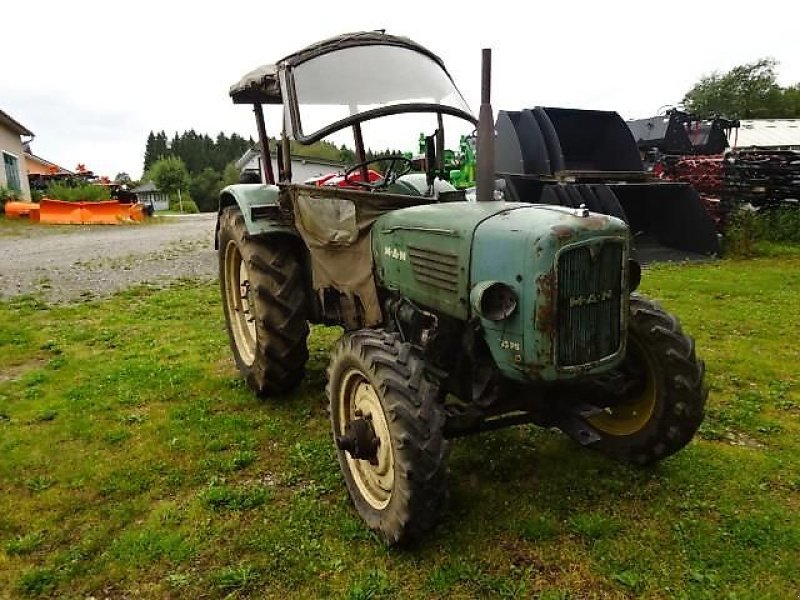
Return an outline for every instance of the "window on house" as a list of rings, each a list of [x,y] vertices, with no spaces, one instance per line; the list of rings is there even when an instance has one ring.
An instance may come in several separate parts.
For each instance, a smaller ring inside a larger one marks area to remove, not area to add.
[[[3,152],[3,161],[5,170],[7,186],[11,189],[21,193],[21,189],[18,160],[16,156]]]

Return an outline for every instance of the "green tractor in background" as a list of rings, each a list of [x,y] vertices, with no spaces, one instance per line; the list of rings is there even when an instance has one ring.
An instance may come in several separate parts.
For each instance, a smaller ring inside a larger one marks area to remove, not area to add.
[[[235,362],[250,388],[261,397],[290,393],[304,377],[310,323],[342,326],[346,330],[331,354],[327,390],[333,439],[349,494],[362,519],[391,545],[414,539],[434,525],[445,495],[446,460],[450,438],[528,422],[559,428],[583,445],[620,459],[644,465],[665,458],[689,443],[703,419],[706,396],[703,364],[675,317],[635,293],[641,270],[631,258],[631,234],[623,220],[586,209],[544,205],[536,194],[522,202],[505,202],[495,184],[488,51],[484,51],[483,105],[476,121],[438,56],[413,41],[379,32],[361,32],[325,40],[250,73],[230,89],[233,101],[254,106],[263,160],[263,183],[232,185],[222,190],[216,236],[224,312]],[[289,140],[306,144],[351,131],[359,162],[341,175],[336,185],[292,184]],[[425,172],[417,172],[407,155],[386,155],[367,162],[363,133],[377,121],[401,115],[426,116],[436,127],[425,141]],[[444,118],[477,130],[477,198],[473,202],[445,179]],[[283,126],[275,169],[270,156],[263,105],[283,106]],[[573,197],[591,197],[596,187],[565,183]],[[381,177],[370,175],[370,162],[381,162]]]

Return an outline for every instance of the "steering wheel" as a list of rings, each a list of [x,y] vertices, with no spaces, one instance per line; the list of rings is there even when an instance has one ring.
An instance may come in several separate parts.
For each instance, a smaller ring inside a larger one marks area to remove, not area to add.
[[[413,168],[413,164],[412,160],[400,154],[393,154],[391,155],[383,155],[374,157],[368,160],[357,163],[346,170],[343,175],[343,179],[349,184],[371,190],[377,190],[385,188],[392,184],[400,177],[410,172]],[[355,180],[351,180],[350,177],[353,173],[373,163],[387,161],[388,165],[381,179],[375,182]]]

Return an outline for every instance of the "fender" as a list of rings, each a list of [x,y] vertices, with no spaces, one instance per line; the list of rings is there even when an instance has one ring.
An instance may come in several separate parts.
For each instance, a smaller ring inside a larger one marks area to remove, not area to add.
[[[215,231],[215,249],[218,249],[219,229],[220,225],[219,216],[224,208],[229,206],[238,205],[244,218],[248,234],[253,235],[261,235],[275,233],[288,234],[299,239],[298,233],[293,227],[278,223],[271,216],[271,206],[277,211],[280,186],[274,185],[257,183],[259,184],[236,184],[225,187],[220,193],[218,216]]]

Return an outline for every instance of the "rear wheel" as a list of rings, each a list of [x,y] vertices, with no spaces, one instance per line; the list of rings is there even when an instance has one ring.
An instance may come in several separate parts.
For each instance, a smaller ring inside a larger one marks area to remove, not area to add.
[[[704,363],[695,356],[694,340],[683,334],[677,318],[661,309],[660,305],[634,294],[631,298],[631,308],[628,337],[627,358],[618,371],[612,374],[617,390],[617,397],[611,406],[587,420],[602,437],[592,447],[619,458],[641,464],[648,464],[664,458],[680,450],[692,439],[703,419],[707,391],[703,384]]]
[[[445,497],[445,462],[448,446],[443,435],[445,417],[438,399],[438,386],[426,377],[423,361],[411,345],[400,341],[398,336],[375,330],[362,330],[344,335],[332,355],[327,392],[330,402],[332,428],[339,461],[349,493],[357,510],[369,527],[377,532],[391,545],[413,540],[435,525],[438,511]]]
[[[222,299],[230,343],[236,364],[251,389],[258,395],[267,396],[289,392],[297,386],[304,376],[304,367],[308,357],[306,342],[308,327],[306,319],[306,297],[302,267],[289,246],[253,237],[247,235],[244,220],[238,207],[227,207],[220,216],[219,247],[219,268]]]

